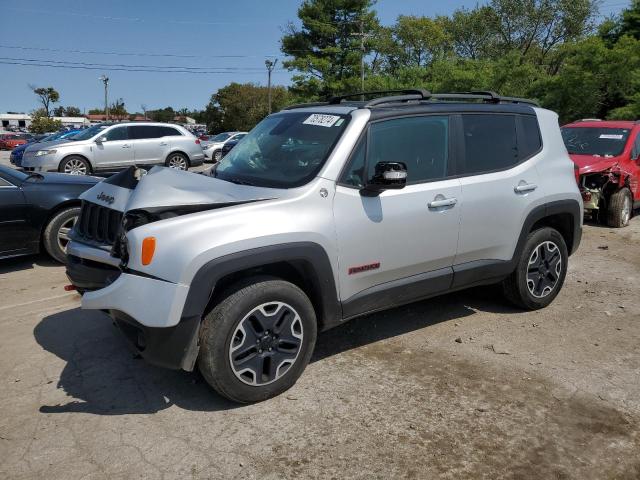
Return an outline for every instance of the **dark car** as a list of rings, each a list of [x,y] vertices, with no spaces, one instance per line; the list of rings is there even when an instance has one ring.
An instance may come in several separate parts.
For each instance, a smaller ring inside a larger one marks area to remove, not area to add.
[[[224,144],[221,150],[221,159],[225,156],[239,143],[240,139],[236,140],[231,140]]]
[[[78,197],[86,190],[92,187],[102,179],[86,176],[76,176],[54,173],[41,174],[35,173],[28,174],[0,165],[0,258],[5,258],[23,255],[38,253],[42,247],[56,260],[63,263],[66,261],[66,245],[68,241],[68,233],[73,226],[80,212],[80,201]]]
[[[22,167],[22,160],[25,150],[36,143],[42,143],[58,141],[69,139],[82,130],[72,130],[70,131],[63,131],[48,135],[38,135],[34,136],[35,140],[18,146],[11,151],[10,158],[10,162],[18,167]]]

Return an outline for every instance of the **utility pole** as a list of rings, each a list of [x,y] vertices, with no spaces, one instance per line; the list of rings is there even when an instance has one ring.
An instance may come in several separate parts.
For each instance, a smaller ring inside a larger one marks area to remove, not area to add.
[[[360,37],[361,59],[361,91],[365,91],[365,56],[366,52],[365,45],[365,40],[372,35],[364,32],[364,20],[360,19],[360,32],[351,33],[352,36]],[[364,95],[362,99],[364,100]]]
[[[275,67],[277,63],[278,59],[272,60],[266,59],[265,63],[268,73],[268,113],[271,114],[272,110],[272,103],[271,82],[271,78],[272,72]]]
[[[103,75],[98,78],[104,83],[104,96],[105,112],[106,120],[109,121],[108,97],[108,85],[109,79],[107,76]]]

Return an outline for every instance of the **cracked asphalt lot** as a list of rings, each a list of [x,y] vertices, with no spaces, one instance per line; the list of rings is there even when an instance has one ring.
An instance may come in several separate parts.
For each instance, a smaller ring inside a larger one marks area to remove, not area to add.
[[[536,312],[521,312],[508,306],[493,287],[469,290],[362,318],[321,335],[312,363],[294,388],[278,398],[255,405],[237,406],[218,397],[197,374],[157,369],[133,357],[104,313],[79,310],[78,295],[64,292],[64,269],[42,256],[0,261],[0,479],[186,478],[211,479],[389,478],[639,479],[640,471],[640,217],[628,228],[617,230],[587,225],[580,251],[570,259],[570,269],[563,292],[549,308]]]

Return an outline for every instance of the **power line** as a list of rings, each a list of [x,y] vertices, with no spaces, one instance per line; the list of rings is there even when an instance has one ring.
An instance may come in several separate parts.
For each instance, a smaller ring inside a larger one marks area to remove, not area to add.
[[[202,70],[211,71],[223,70],[226,71],[251,71],[262,72],[263,68],[253,67],[201,67],[179,66],[140,65],[122,64],[113,64],[69,61],[62,61],[42,59],[32,59],[8,57],[0,57],[1,60],[28,62],[40,62],[58,64],[65,65],[63,64],[86,66],[95,66],[106,69],[114,67],[131,68],[160,69],[162,70],[167,69],[174,69],[198,71]]]
[[[190,58],[254,58],[275,57],[284,56],[281,54],[247,55],[193,55],[162,53],[134,52],[124,52],[104,51],[88,50],[66,49],[61,49],[42,47],[34,47],[10,45],[0,45],[0,48],[50,52],[84,54],[110,55],[123,56],[159,57]]]
[[[152,69],[132,68],[110,67],[108,69],[114,71],[137,72],[164,73],[200,74],[255,74],[260,72],[246,71],[214,71],[210,70],[206,71],[182,70],[170,70]],[[0,64],[9,65],[16,65],[40,67],[60,68],[65,69],[101,70],[100,71],[107,69],[105,67],[77,65],[66,65],[39,63],[35,63],[36,61],[30,63],[23,61],[12,61],[0,60]],[[273,73],[284,73],[286,70],[279,70]]]

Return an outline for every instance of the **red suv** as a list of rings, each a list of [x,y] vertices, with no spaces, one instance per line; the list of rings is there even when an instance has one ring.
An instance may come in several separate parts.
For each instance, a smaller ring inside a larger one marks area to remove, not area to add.
[[[565,145],[578,170],[580,188],[586,211],[592,214],[594,220],[612,227],[624,227],[628,224],[635,208],[640,208],[640,121],[603,121],[595,119],[588,119],[575,122],[562,127],[562,134]]]
[[[0,137],[0,150],[11,150],[16,147],[23,144],[27,143],[28,141],[26,137],[22,135],[16,134],[2,134]]]

